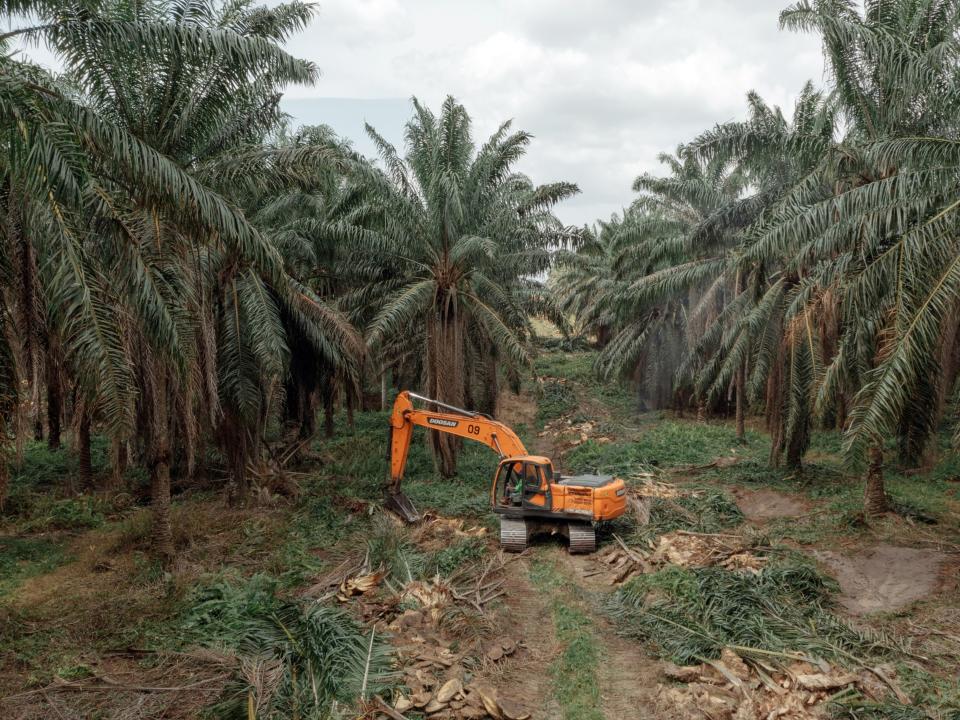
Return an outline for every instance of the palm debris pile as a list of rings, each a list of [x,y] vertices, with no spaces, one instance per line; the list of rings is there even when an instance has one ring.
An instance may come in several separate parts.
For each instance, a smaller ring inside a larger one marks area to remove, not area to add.
[[[548,438],[554,440],[554,447],[560,450],[566,450],[580,445],[590,440],[600,444],[605,444],[611,442],[611,438],[607,435],[597,434],[598,423],[589,420],[576,422],[570,417],[562,417],[547,423],[538,435],[539,438]]]
[[[503,567],[503,559],[489,562],[471,578],[459,577],[452,580],[409,581],[400,594],[401,606],[408,607],[387,625],[403,676],[404,692],[398,693],[392,708],[395,713],[402,714],[408,711],[422,713],[431,718],[457,720],[527,720],[529,712],[499,697],[496,690],[478,677],[481,671],[500,664],[523,649],[522,644],[508,637],[483,640],[493,629],[483,610],[486,592],[503,584],[496,576]],[[456,653],[450,649],[453,639],[462,640]]]
[[[495,688],[483,679],[485,675],[496,675],[501,665],[526,654],[523,642],[503,635],[495,638],[496,628],[486,605],[504,594],[504,567],[506,559],[500,552],[479,562],[467,563],[445,577],[419,578],[390,571],[382,567],[370,569],[369,555],[362,560],[345,561],[308,591],[313,597],[333,598],[346,605],[372,627],[372,631],[387,638],[393,649],[401,688],[391,700],[375,697],[366,708],[376,716],[407,718],[407,712],[437,720],[525,720],[531,716],[527,710],[499,696]],[[419,549],[438,548],[460,538],[484,537],[487,529],[467,526],[460,520],[431,516],[413,531],[412,537]]]
[[[618,585],[637,575],[655,572],[667,565],[695,568],[718,566],[732,571],[757,573],[767,564],[767,557],[758,553],[762,548],[746,538],[737,535],[697,533],[677,529],[650,540],[647,548],[629,546],[616,536],[617,543],[598,554],[597,559],[608,567],[611,585]]]
[[[419,547],[426,550],[437,550],[459,540],[466,538],[485,538],[488,532],[487,527],[467,525],[463,519],[443,517],[429,512],[424,514],[422,519],[412,531],[411,540]]]
[[[711,720],[804,720],[828,716],[827,704],[863,696],[875,703],[883,702],[890,688],[903,704],[909,704],[909,700],[897,686],[893,666],[863,668],[856,672],[839,669],[823,661],[797,660],[788,665],[774,666],[754,661],[748,663],[732,650],[724,649],[719,659],[692,666],[679,666],[668,663],[664,670],[665,678],[673,683],[658,685],[658,698],[664,709],[683,717],[705,717]]]

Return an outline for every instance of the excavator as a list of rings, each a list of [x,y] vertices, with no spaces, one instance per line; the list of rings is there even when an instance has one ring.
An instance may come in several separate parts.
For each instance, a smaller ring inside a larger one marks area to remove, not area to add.
[[[623,514],[626,508],[626,489],[621,479],[605,475],[560,476],[548,457],[530,455],[517,435],[511,428],[487,415],[463,409],[407,391],[402,391],[397,395],[389,422],[387,459],[390,464],[384,505],[409,523],[418,522],[420,515],[401,487],[414,427],[419,426],[485,444],[501,457],[490,488],[491,509],[500,517],[500,544],[506,552],[522,552],[535,534],[559,533],[568,538],[570,553],[590,553],[596,549],[594,522],[613,519]],[[427,406],[419,409],[414,407],[415,400]]]

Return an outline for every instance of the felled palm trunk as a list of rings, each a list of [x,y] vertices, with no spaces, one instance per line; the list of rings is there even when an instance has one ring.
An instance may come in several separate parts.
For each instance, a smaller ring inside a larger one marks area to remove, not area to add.
[[[886,495],[883,474],[883,452],[881,446],[875,445],[868,450],[868,465],[865,486],[864,511],[867,517],[877,517],[883,515],[888,509],[888,500]]]
[[[452,405],[462,407],[464,400],[463,322],[460,316],[455,291],[449,290],[444,297],[439,298],[439,307],[431,313],[427,323],[428,364],[428,394],[433,398]],[[459,439],[449,434],[431,431],[429,441],[438,470],[445,477],[453,477],[457,468],[457,457],[460,447]]]

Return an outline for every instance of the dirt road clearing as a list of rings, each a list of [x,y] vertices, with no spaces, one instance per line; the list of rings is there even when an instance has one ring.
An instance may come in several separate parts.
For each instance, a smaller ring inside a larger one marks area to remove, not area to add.
[[[934,551],[879,544],[858,552],[849,554],[832,551],[814,551],[813,556],[825,565],[829,573],[836,578],[841,588],[839,603],[851,613],[856,615],[895,610],[934,594],[938,590],[940,569],[947,558],[944,554]]]

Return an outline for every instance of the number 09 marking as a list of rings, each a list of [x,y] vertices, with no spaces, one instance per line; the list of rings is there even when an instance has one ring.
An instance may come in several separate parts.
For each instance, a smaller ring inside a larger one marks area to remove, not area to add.
[[[476,425],[468,425],[467,429],[469,434],[476,435],[480,435],[480,426]]]

